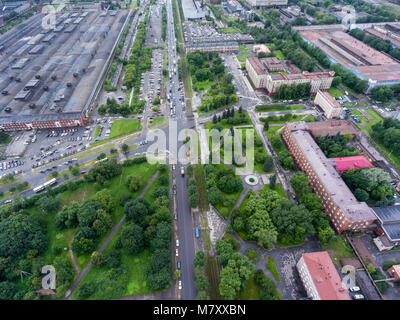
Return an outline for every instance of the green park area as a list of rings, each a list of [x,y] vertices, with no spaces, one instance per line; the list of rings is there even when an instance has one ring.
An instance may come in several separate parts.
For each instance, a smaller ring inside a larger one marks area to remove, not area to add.
[[[281,50],[275,50],[271,53],[273,53],[273,55],[279,59],[283,59],[281,60],[285,59],[285,57]]]
[[[338,89],[334,87],[331,87],[329,90],[329,94],[334,97],[341,97],[345,95]]]
[[[241,33],[240,29],[233,27],[226,27],[224,28],[219,28],[218,31],[222,33]]]
[[[274,104],[268,104],[266,105],[258,105],[255,107],[255,111],[258,112],[274,112],[281,111],[296,110],[300,110],[305,108],[304,105],[294,105]]]
[[[158,125],[162,123],[163,121],[164,123],[164,117],[155,117],[152,122],[149,126],[149,127],[153,127]]]
[[[113,125],[112,123],[109,139],[119,137],[133,133],[141,130],[142,126],[140,122],[140,119],[122,119],[120,120],[114,120]]]
[[[168,184],[168,170],[163,166],[149,165],[144,157],[119,164],[113,159],[95,164],[85,175],[85,179],[75,179],[54,188],[50,191],[34,195],[24,201],[17,199],[11,204],[1,207],[0,211],[12,213],[12,215],[0,213],[3,218],[0,222],[0,243],[6,243],[4,236],[13,237],[14,241],[7,246],[5,250],[13,250],[14,256],[9,262],[11,268],[19,268],[13,264],[24,262],[24,271],[29,272],[21,283],[19,273],[10,278],[12,289],[8,294],[17,295],[22,299],[33,299],[37,296],[36,291],[41,286],[36,280],[40,275],[40,270],[34,266],[52,264],[57,270],[57,292],[55,298],[60,300],[81,270],[92,260],[92,267],[75,292],[73,298],[86,299],[108,299],[131,294],[157,291],[166,287],[171,275],[159,275],[163,280],[156,280],[158,271],[151,275],[148,271],[154,251],[142,239],[140,249],[136,251],[125,240],[128,232],[123,229],[138,223],[135,215],[145,210],[127,209],[126,204],[130,203],[134,208],[134,201],[158,169]],[[168,235],[168,253],[169,251],[169,231],[168,187],[157,190],[157,201],[153,200],[151,208],[148,204],[148,214],[159,214],[154,222],[152,235],[148,232],[149,240],[162,233]],[[126,214],[127,218],[119,232],[114,236],[101,255],[95,257],[91,254],[103,243],[113,226]],[[149,227],[142,217],[140,226],[146,231]],[[161,210],[167,219],[160,220]],[[37,239],[31,243],[24,239]],[[1,257],[8,253],[2,250]],[[24,256],[30,250],[31,254]],[[25,210],[20,211],[21,205]]]

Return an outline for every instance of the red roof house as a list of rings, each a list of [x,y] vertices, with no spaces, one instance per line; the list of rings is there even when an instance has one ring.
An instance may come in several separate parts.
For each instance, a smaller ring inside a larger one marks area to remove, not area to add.
[[[368,159],[364,156],[349,156],[351,157],[347,157],[333,158],[333,159],[335,163],[335,167],[337,171],[346,171],[350,169],[355,169],[367,167],[373,168],[374,167]]]
[[[346,288],[343,284],[339,275],[327,251],[321,251],[323,252],[304,253],[298,263],[297,268],[308,295],[315,300],[350,300],[350,297]]]

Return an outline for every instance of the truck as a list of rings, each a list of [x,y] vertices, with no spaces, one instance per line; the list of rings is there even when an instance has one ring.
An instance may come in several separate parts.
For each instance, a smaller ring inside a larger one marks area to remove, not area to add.
[[[184,171],[184,166],[181,166],[181,175],[184,176],[185,170]]]

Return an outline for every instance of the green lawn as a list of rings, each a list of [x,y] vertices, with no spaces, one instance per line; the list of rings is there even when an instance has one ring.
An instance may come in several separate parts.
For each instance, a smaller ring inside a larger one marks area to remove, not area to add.
[[[214,83],[214,81],[206,80],[204,81],[195,81],[193,84],[193,89],[197,92],[201,93],[202,92]]]
[[[247,58],[251,56],[250,54],[241,54],[243,55],[238,55],[237,58],[239,62],[245,62]]]
[[[249,279],[247,284],[244,290],[238,294],[237,300],[260,300],[260,295],[261,287],[256,284],[254,278],[254,272],[253,272]],[[277,300],[282,299],[282,296],[277,287],[274,295]]]
[[[270,256],[269,255],[266,263],[266,267],[271,273],[278,282],[281,283],[281,282],[274,259]]]
[[[357,109],[352,109],[349,111],[353,114],[359,116],[357,115],[362,115],[362,113]]]
[[[276,50],[272,52],[274,55],[276,57],[280,59],[285,59],[285,57],[281,51],[280,50]]]
[[[334,97],[341,97],[345,95],[338,89],[334,87],[331,87],[328,92],[329,92],[330,95]]]
[[[158,125],[164,121],[164,117],[156,117],[152,120],[154,121],[149,125],[149,127],[153,127]]]
[[[278,111],[295,110],[300,110],[305,108],[304,105],[294,105],[274,104],[270,104],[268,105],[260,105],[256,106],[255,111],[258,112],[274,112]]]
[[[277,135],[277,131],[283,127],[283,125],[279,125],[275,126],[269,126],[268,131],[266,131],[266,134],[269,140],[271,140],[273,136]]]
[[[349,245],[346,243],[342,236],[338,235],[337,235],[332,238],[328,244],[322,244],[323,248],[328,251],[334,263],[335,262],[338,266],[341,258],[351,258],[355,257],[353,252]]]
[[[97,138],[99,135],[101,126],[99,124],[98,127],[97,125],[94,133],[94,136],[92,137]]]
[[[250,53],[250,50],[246,49],[243,44],[240,44],[239,46],[240,50],[243,54],[247,54]]]
[[[218,31],[222,33],[241,33],[240,29],[233,27],[226,27],[224,28],[218,28]]]
[[[287,197],[281,184],[277,183],[274,190],[275,191],[283,198],[287,198]],[[268,183],[267,185],[264,185],[263,189],[259,191],[260,193],[264,192],[268,190],[270,190]]]
[[[293,115],[291,116],[293,117],[288,120],[282,120],[274,119],[272,120],[271,118],[267,120],[269,124],[276,124],[290,122],[296,122],[301,120],[305,115],[304,114],[302,115]],[[268,118],[260,118],[260,121],[263,121],[263,119],[267,119]],[[279,116],[274,116],[277,117],[281,117]]]
[[[113,124],[112,125],[110,134],[109,139],[119,137],[133,133],[141,130],[142,126],[140,122],[140,119],[123,119],[119,120],[114,120]]]

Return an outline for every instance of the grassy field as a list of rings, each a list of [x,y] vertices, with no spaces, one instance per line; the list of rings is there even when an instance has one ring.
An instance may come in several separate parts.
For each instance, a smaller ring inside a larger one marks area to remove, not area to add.
[[[364,130],[368,132],[369,133],[371,132],[371,128],[372,126],[380,121],[382,121],[382,118],[374,111],[370,109],[366,109],[366,112],[374,118],[375,119],[371,120],[363,116],[359,116],[359,119],[363,121],[362,122],[361,124],[357,124],[357,122],[355,125],[362,130]]]
[[[331,87],[328,92],[329,92],[330,95],[334,97],[341,97],[345,95],[338,89],[334,87]]]
[[[274,136],[278,133],[276,132],[284,126],[282,125],[278,125],[280,126],[270,126],[266,132],[266,134],[269,140],[271,140],[273,136]]]
[[[292,115],[292,118],[288,120],[273,120],[269,119],[268,122],[270,124],[276,124],[290,122],[296,122],[301,120],[305,115]],[[260,122],[261,121],[267,118],[260,118]]]
[[[156,117],[152,120],[154,121],[149,125],[149,127],[153,127],[158,125],[164,121],[164,117]]]
[[[285,59],[285,57],[281,51],[279,50],[275,50],[274,52],[273,50],[273,55],[279,59]]]
[[[120,120],[115,120],[112,125],[110,134],[109,139],[110,139],[130,134],[141,130],[142,126],[140,122],[140,119],[122,119]]]
[[[270,256],[269,255],[266,263],[266,267],[271,273],[278,282],[281,283],[281,282],[277,269],[274,259]]]
[[[274,112],[279,111],[296,110],[300,110],[305,108],[304,105],[294,105],[274,104],[270,104],[268,105],[260,105],[256,106],[255,111],[258,112]]]
[[[241,33],[240,29],[233,27],[226,27],[224,28],[219,28],[218,31],[222,33]]]
[[[350,112],[355,115],[358,115],[356,116],[363,114],[357,109],[351,109]]]
[[[203,81],[198,81],[193,84],[193,89],[197,92],[201,93],[202,92],[214,83],[214,81],[205,80]]]
[[[219,123],[218,121],[215,125],[212,121],[205,123],[205,128],[209,130],[211,130],[214,128],[219,126],[220,127],[223,129],[229,129],[232,125],[233,124],[229,124],[226,119],[222,119]],[[252,124],[250,117],[249,117],[247,112],[243,110],[244,118],[245,119],[243,123],[239,124],[240,126],[244,125],[248,125]],[[239,112],[235,110],[235,113],[233,118],[234,120],[239,118],[240,116]]]
[[[274,190],[275,191],[283,198],[287,198],[287,197],[281,184],[277,183]],[[261,193],[262,192],[266,192],[264,191],[270,190],[269,185],[265,185],[262,190],[258,191]]]
[[[240,292],[237,298],[239,300],[260,300],[260,292],[262,288],[256,284],[254,279],[255,273],[253,272],[249,279],[247,284],[245,288],[242,292]],[[274,296],[278,299],[282,299],[282,296],[277,287]]]
[[[247,54],[250,53],[250,50],[246,49],[243,44],[240,44],[239,46],[240,50],[243,54]]]
[[[335,236],[330,240],[328,244],[322,244],[322,247],[329,252],[333,262],[339,265],[339,263],[340,259],[345,258],[353,258],[354,254],[352,250],[348,244],[345,241],[342,236]]]
[[[250,54],[241,54],[243,55],[238,55],[237,58],[239,62],[245,62],[247,58],[251,56]]]
[[[94,133],[94,136],[92,137],[97,138],[99,135],[101,126],[99,124],[98,127],[97,125]]]

